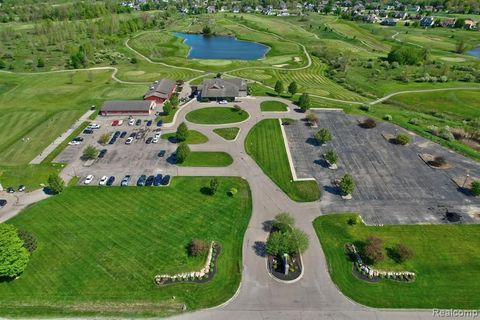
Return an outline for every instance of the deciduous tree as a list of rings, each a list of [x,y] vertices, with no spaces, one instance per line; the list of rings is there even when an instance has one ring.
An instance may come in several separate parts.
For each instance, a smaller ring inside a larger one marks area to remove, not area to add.
[[[0,277],[9,278],[13,278],[21,274],[26,268],[29,258],[29,254],[27,250],[23,245],[24,244],[18,235],[16,228],[12,225],[8,224],[0,224]]]

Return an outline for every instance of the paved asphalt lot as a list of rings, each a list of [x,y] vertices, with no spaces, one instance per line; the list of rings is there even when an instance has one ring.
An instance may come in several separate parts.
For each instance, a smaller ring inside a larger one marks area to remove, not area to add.
[[[386,122],[379,123],[377,127],[372,129],[361,128],[357,123],[364,118],[333,112],[317,112],[318,120],[318,128],[311,128],[302,121],[298,121],[291,125],[285,127],[295,167],[299,178],[314,177],[323,191],[321,206],[324,212],[331,212],[352,210],[361,212],[366,222],[374,224],[442,222],[447,210],[464,213],[462,220],[470,223],[472,219],[468,213],[480,212],[480,201],[459,191],[452,180],[453,177],[469,173],[474,176],[480,176],[479,167],[472,161],[458,154],[449,151],[420,137],[412,135],[412,143],[407,146],[393,144],[384,139],[382,133],[395,134],[403,129]],[[340,178],[346,173],[353,174],[357,187],[352,200],[343,201],[331,181]],[[444,156],[448,162],[453,164],[453,168],[446,170],[432,169],[417,155],[421,153]],[[329,149],[335,149],[339,157],[339,170],[328,169],[321,156]],[[334,139],[325,146],[318,146],[312,136],[322,127],[330,129]]]

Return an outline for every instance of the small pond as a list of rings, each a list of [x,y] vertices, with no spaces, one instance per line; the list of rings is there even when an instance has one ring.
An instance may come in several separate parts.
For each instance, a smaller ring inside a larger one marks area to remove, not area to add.
[[[474,49],[467,52],[467,54],[474,56],[478,58],[480,58],[480,47],[478,47]]]
[[[191,47],[187,59],[217,59],[240,60],[254,60],[263,58],[270,48],[269,47],[259,43],[239,40],[234,37],[226,36],[206,36],[199,34],[175,33],[175,36],[186,39],[183,42]]]

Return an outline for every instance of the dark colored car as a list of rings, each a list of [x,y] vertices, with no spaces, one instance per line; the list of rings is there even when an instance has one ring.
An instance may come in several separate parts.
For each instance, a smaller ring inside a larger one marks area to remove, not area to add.
[[[162,127],[163,123],[163,121],[161,120],[159,120],[156,125],[158,126],[156,127]]]
[[[77,137],[72,140],[75,141],[81,142],[85,139],[82,137]]]
[[[168,185],[170,181],[170,175],[166,175],[164,176],[163,176],[161,184],[164,186]]]
[[[143,135],[143,134],[139,132],[139,133],[136,134],[136,139],[141,139]]]
[[[153,185],[156,186],[160,186],[162,181],[162,176],[161,174],[157,174],[154,179]]]
[[[142,123],[141,119],[137,119],[135,124],[138,126],[141,125],[141,121]]]
[[[115,132],[113,137],[116,139],[121,135],[121,132],[119,131],[117,131]]]
[[[151,126],[153,122],[151,121],[153,120],[148,120],[146,124],[147,126]]]
[[[102,149],[99,153],[98,158],[103,158],[107,152],[107,149]]]
[[[116,141],[116,138],[114,137],[113,136],[109,142],[109,145],[113,145]]]
[[[25,185],[20,185],[18,188],[18,192],[24,192],[26,189]]]
[[[146,180],[145,185],[148,186],[152,186],[154,182],[155,177],[152,175],[150,175]]]
[[[106,184],[108,186],[112,186],[115,180],[115,177],[114,176],[110,176],[107,181]]]
[[[5,206],[7,204],[7,200],[4,199],[0,199],[0,208]]]
[[[150,137],[146,140],[146,144],[151,144],[153,139],[154,138]]]
[[[124,130],[120,135],[119,137],[122,138],[124,138],[127,134],[126,130],[125,132]]]
[[[129,136],[130,137],[135,138],[136,134],[137,133],[132,132]]]
[[[158,152],[158,157],[164,157],[166,152],[165,150],[160,150],[159,154]]]
[[[126,175],[122,180],[121,182],[121,186],[128,186],[131,176],[130,175]]]
[[[146,175],[142,175],[138,178],[137,182],[137,186],[145,186],[146,179]]]
[[[86,129],[82,132],[85,134],[93,134],[93,130],[91,129]]]
[[[8,187],[7,190],[8,193],[14,193],[15,191],[13,187]]]

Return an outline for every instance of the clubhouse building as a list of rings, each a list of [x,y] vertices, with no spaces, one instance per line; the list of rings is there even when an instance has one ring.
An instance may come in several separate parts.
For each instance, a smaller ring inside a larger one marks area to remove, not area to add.
[[[154,101],[159,104],[163,103],[171,97],[176,87],[176,82],[172,80],[168,79],[163,79],[154,82],[149,88],[149,89],[144,96],[144,100],[149,100]]]
[[[210,101],[221,100],[234,101],[238,97],[244,97],[248,95],[247,88],[247,81],[239,78],[227,79],[215,78],[211,79],[204,80],[201,86],[197,88],[198,94],[198,99],[201,101]]]

